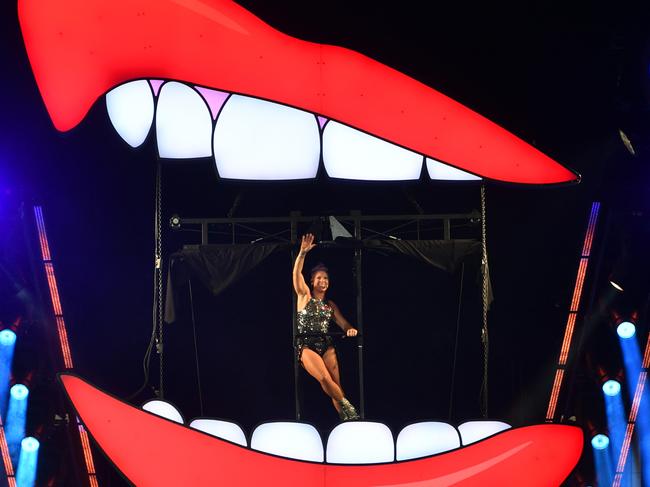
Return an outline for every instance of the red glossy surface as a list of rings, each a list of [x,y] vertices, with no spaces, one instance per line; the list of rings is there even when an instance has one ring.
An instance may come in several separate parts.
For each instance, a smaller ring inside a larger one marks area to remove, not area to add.
[[[24,40],[35,77],[53,123],[61,131],[69,130],[81,121],[93,103],[108,90],[125,81],[141,78],[174,79],[221,90],[259,97],[299,108],[336,120],[417,152],[486,178],[517,183],[538,184],[564,183],[579,180],[578,176],[520,139],[478,114],[424,84],[356,52],[344,48],[301,41],[277,31],[232,1],[221,0],[19,0],[19,15]]]
[[[334,465],[293,460],[257,452],[207,435],[135,408],[100,391],[78,377],[63,374],[62,382],[81,419],[99,445],[126,477],[138,486],[175,486],[180,485],[241,487],[245,486],[358,487],[420,487],[453,485],[470,486],[524,485],[529,486],[557,486],[567,477],[579,459],[583,444],[582,433],[579,428],[561,425],[540,425],[504,431],[493,437],[451,452],[415,460],[376,465]]]

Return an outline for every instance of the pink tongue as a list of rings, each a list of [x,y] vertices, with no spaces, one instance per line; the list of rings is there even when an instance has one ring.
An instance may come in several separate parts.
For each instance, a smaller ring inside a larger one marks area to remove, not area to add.
[[[328,120],[327,118],[321,116],[317,116],[318,121],[321,129],[323,129],[323,128],[325,124]]]
[[[149,80],[149,82],[153,90],[154,94],[154,96],[157,96],[159,92],[161,86],[164,82],[164,80],[152,79],[153,80]]]
[[[209,89],[201,87],[195,86],[195,89],[202,95],[204,99],[207,103],[210,109],[212,116],[213,120],[216,120],[218,113],[228,97],[229,93],[216,90]]]

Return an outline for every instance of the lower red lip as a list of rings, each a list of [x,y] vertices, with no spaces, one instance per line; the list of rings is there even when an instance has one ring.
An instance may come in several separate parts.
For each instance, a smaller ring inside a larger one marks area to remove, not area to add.
[[[368,487],[486,486],[509,485],[543,486],[560,485],[573,469],[581,454],[583,442],[581,429],[560,425],[541,425],[509,430],[475,444],[446,453],[415,460],[375,465],[338,465],[307,462],[279,457],[251,450],[188,428],[130,406],[98,390],[78,377],[62,374],[61,380],[80,417],[99,446],[129,480],[139,486],[237,486]]]
[[[489,179],[529,184],[545,184],[575,182],[578,176],[502,128],[444,95],[401,73],[353,51],[338,47],[305,42],[278,32],[233,2],[226,0],[89,0],[19,0],[19,16],[24,40],[37,83],[54,124],[60,130],[69,130],[78,124],[98,97],[120,83],[137,78],[174,79],[278,102],[333,119],[413,151]]]

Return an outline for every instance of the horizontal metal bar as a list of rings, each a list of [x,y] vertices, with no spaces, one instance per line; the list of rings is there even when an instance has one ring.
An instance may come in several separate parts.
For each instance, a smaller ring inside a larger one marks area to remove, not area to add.
[[[469,213],[437,214],[376,215],[331,215],[340,221],[386,221],[409,220],[417,221],[430,220],[466,220],[480,218],[480,214],[477,210]],[[320,216],[273,217],[246,217],[224,218],[180,218],[180,224],[221,224],[244,223],[278,223],[303,222],[311,222],[329,217],[330,215],[322,215]]]

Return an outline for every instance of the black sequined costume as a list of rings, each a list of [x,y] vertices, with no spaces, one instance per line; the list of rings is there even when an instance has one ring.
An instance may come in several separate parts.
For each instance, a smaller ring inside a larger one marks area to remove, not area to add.
[[[301,337],[297,338],[296,343],[296,351],[299,362],[300,360],[303,348],[308,348],[323,356],[326,351],[329,347],[333,347],[333,342],[331,337],[326,335],[333,312],[333,308],[323,301],[312,297],[307,304],[304,309],[297,313],[297,326],[299,334],[312,334],[317,336]]]

